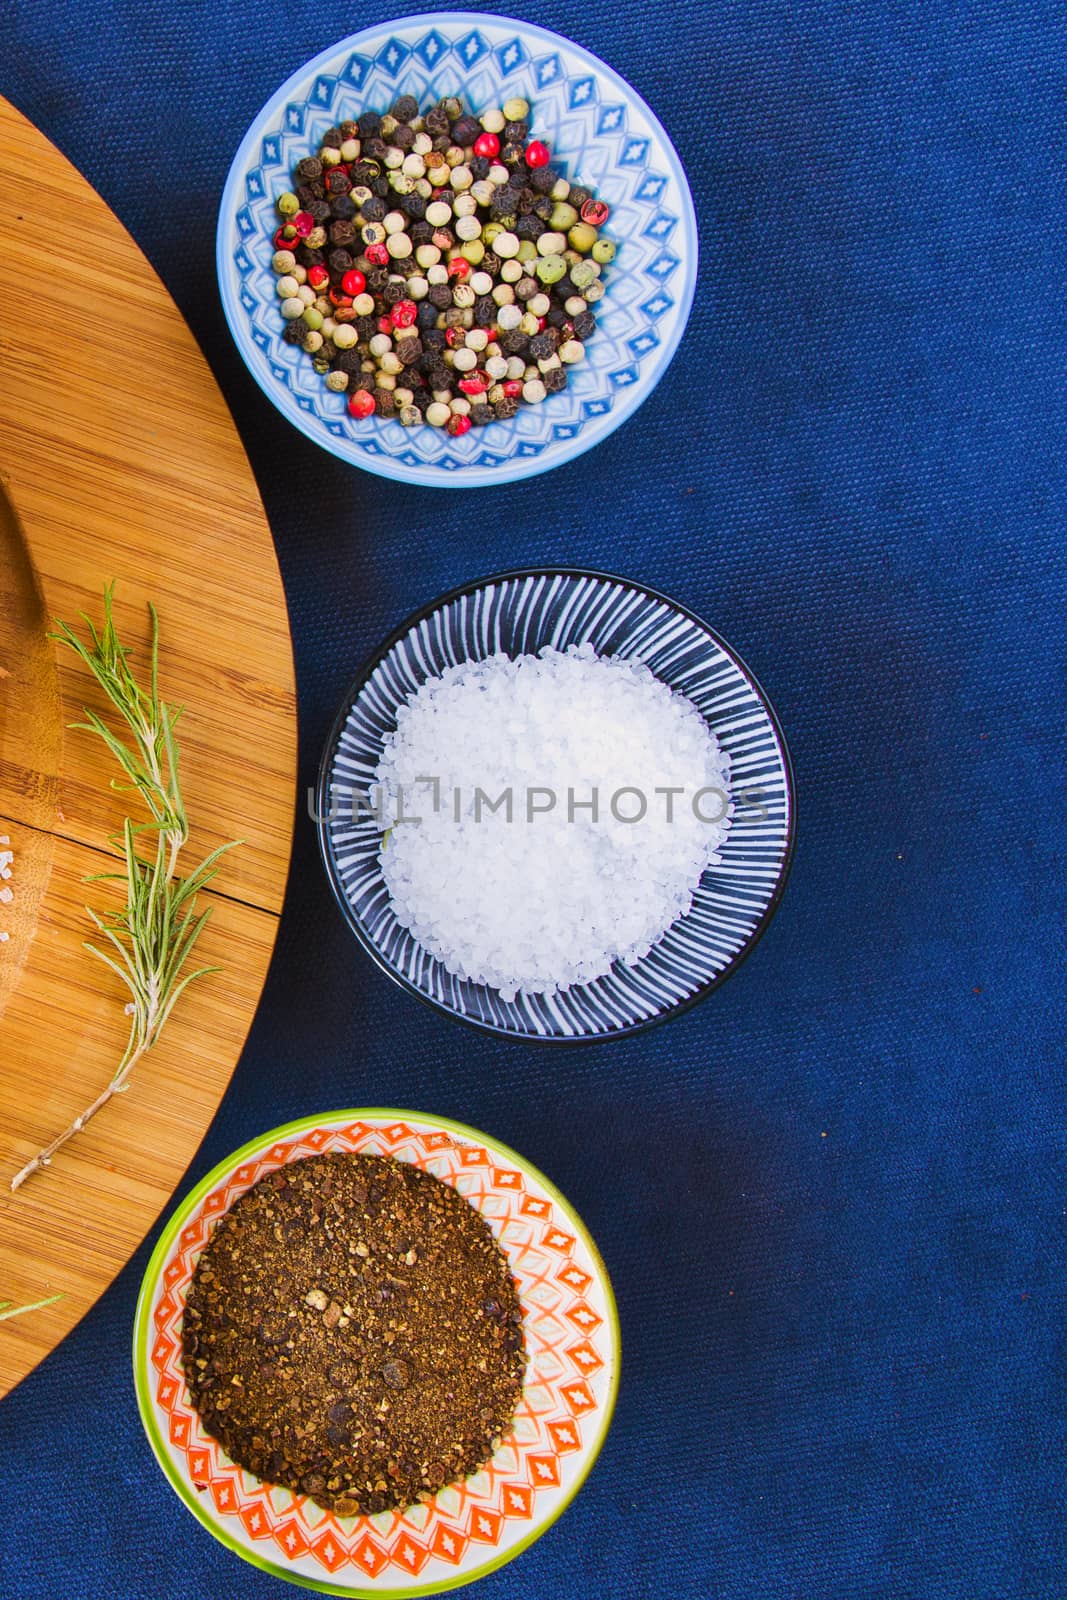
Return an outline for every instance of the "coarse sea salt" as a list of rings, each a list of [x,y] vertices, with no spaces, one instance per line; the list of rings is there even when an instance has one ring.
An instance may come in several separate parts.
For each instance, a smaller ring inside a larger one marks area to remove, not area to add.
[[[5,835],[0,835],[0,878],[7,880],[11,878],[14,853],[10,846],[10,837]],[[0,888],[0,904],[10,904],[13,899],[13,891],[4,884],[4,888]],[[6,930],[0,929],[0,943],[5,943],[9,941],[9,934]]]
[[[385,833],[380,864],[394,910],[401,924],[454,975],[491,986],[509,1001],[520,991],[549,994],[605,975],[616,961],[634,964],[687,912],[705,868],[720,861],[718,852],[730,824],[729,760],[696,707],[635,660],[601,657],[587,645],[510,659],[501,653],[428,679],[398,710],[396,732],[387,735],[372,792]]]

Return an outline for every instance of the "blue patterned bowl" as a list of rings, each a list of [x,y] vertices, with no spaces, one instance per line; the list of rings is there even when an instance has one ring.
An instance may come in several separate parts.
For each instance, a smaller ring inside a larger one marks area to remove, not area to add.
[[[496,1034],[554,1043],[573,1043],[623,1036],[675,1015],[705,996],[734,970],[764,932],[782,896],[793,852],[795,805],[790,757],[775,713],[748,668],[700,618],[652,589],[605,574],[573,569],[538,569],[502,575],[456,589],[404,622],[365,666],[346,697],[326,746],[319,774],[317,809],[320,843],[331,885],[349,925],[379,966],[403,987],[440,1009]],[[609,975],[551,996],[520,993],[508,1002],[496,990],[452,976],[398,921],[391,908],[379,860],[381,836],[376,820],[352,800],[368,792],[398,707],[429,677],[459,663],[502,651],[512,656],[590,643],[598,654],[636,659],[697,706],[730,758],[734,816],[717,865],[706,869],[690,911],[634,966],[616,963]]]
[[[657,118],[624,80],[585,49],[530,23],[476,13],[440,12],[379,24],[332,46],[290,77],[257,115],[234,159],[223,194],[217,233],[217,265],[225,314],[244,361],[266,394],[291,422],[333,454],[374,473],[413,483],[470,487],[521,479],[550,469],[592,447],[632,414],[662,376],[682,335],[692,303],[697,273],[697,234],[693,205],[681,163]],[[573,180],[581,179],[613,208],[607,231],[619,243],[585,359],[561,394],[455,439],[427,426],[411,429],[377,418],[356,424],[347,414],[344,397],[328,391],[303,352],[284,342],[271,262],[275,196],[291,186],[291,169],[329,127],[366,109],[386,109],[402,93],[412,93],[422,104],[446,94],[458,94],[474,111],[519,95],[531,101],[534,133],[549,144],[555,161]]]

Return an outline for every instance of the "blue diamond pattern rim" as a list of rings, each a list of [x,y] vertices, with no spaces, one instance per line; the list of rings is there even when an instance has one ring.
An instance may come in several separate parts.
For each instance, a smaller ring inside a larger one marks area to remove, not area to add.
[[[243,360],[266,395],[296,428],[337,457],[375,474],[416,484],[465,488],[515,481],[553,469],[590,449],[632,416],[663,376],[684,332],[694,297],[698,267],[697,221],[682,163],[654,112],[618,74],[586,49],[532,23],[479,13],[439,12],[378,24],[331,46],[292,75],[258,113],[234,157],[223,193],[216,236],[216,263],[224,314]],[[424,102],[454,92],[476,110],[520,94],[531,100],[534,132],[551,146],[554,159],[572,180],[585,180],[613,209],[605,231],[619,243],[584,361],[570,370],[569,388],[507,421],[493,422],[455,439],[426,425],[411,429],[377,417],[357,425],[347,414],[344,396],[330,392],[300,348],[285,343],[272,268],[275,196],[291,184],[291,168],[330,125],[366,109],[382,109],[406,91]]]
[[[796,806],[793,768],[781,725],[767,696],[745,663],[710,626],[684,605],[643,584],[594,570],[553,567],[518,570],[465,584],[420,609],[395,629],[358,672],[338,712],[321,760],[316,795],[318,840],[331,888],[349,927],[383,973],[430,1006],[497,1036],[569,1046],[625,1037],[677,1016],[702,1000],[730,976],[758,943],[781,901],[794,853]],[[380,831],[364,810],[353,817],[352,791],[366,792],[382,751],[384,735],[395,728],[397,707],[428,677],[462,661],[480,659],[498,649],[514,655],[590,642],[598,652],[641,659],[662,681],[693,700],[731,758],[731,790],[753,801],[733,818],[718,865],[706,869],[690,910],[641,961],[551,997],[521,994],[508,1003],[495,990],[454,977],[400,925],[391,909],[379,861]]]

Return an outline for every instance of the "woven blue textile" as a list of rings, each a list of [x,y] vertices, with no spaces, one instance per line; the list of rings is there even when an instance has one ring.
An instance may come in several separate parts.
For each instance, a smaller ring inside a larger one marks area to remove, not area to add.
[[[190,320],[231,402],[265,497],[293,614],[305,787],[352,669],[407,611],[459,581],[525,562],[600,565],[652,582],[706,616],[748,659],[777,704],[796,760],[801,828],[794,874],[776,923],[744,969],[700,1008],[649,1036],[565,1054],[482,1039],[402,995],[363,957],[334,908],[303,813],[277,955],[247,1051],[189,1179],[260,1130],[307,1111],[361,1103],[411,1105],[470,1121],[526,1152],[576,1203],[602,1248],[620,1299],[625,1362],[618,1412],[600,1462],[572,1508],[541,1542],[477,1591],[496,1600],[1058,1600],[1067,1594],[1064,1458],[1067,1388],[1062,950],[1062,708],[1055,681],[1065,500],[1065,34],[1057,5],[753,0],[654,8],[640,0],[511,5],[607,57],[656,108],[687,162],[700,216],[704,273],[696,313],[669,375],[634,420],[573,466],[517,487],[446,495],[384,483],[336,463],[284,425],[243,369],[223,324],[213,276],[214,214],[231,153],[255,110],[295,64],[389,6],[329,9],[307,0],[9,2],[0,21],[0,87],[77,162],[135,234]],[[146,1245],[81,1326],[0,1408],[0,1594],[7,1600],[278,1600],[292,1592],[229,1555],[185,1514],[155,1466],[135,1412],[128,1339]]]

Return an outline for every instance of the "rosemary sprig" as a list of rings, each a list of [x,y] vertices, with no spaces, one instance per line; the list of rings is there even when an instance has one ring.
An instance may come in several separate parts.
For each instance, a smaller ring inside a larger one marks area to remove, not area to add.
[[[124,742],[91,708],[85,708],[86,722],[71,724],[73,729],[94,732],[101,738],[125,774],[125,780],[113,778],[110,786],[117,791],[137,791],[146,803],[154,821],[143,826],[158,828],[167,837],[172,872],[177,855],[188,839],[188,825],[179,782],[177,744],[173,733],[184,708],[172,708],[160,699],[158,684],[159,617],[150,602],[151,634],[150,678],[148,690],[141,687],[130,668],[127,652],[117,636],[112,613],[114,581],[104,590],[104,623],[99,633],[89,616],[81,613],[90,637],[86,644],[67,623],[57,620],[52,639],[70,647],[87,666],[131,732],[133,744]]]
[[[189,834],[178,774],[178,748],[173,732],[182,712],[161,700],[158,688],[158,618],[152,606],[151,681],[147,690],[136,681],[112,620],[113,583],[104,590],[104,626],[99,633],[87,616],[88,645],[63,622],[52,637],[73,649],[92,672],[133,736],[127,743],[95,713],[86,708],[87,721],[73,726],[99,734],[119,764],[126,780],[112,779],[112,788],[140,793],[153,820],[139,825],[126,817],[122,833],[112,841],[123,851],[124,871],[95,874],[85,881],[112,881],[125,885],[125,904],[118,910],[99,912],[86,908],[102,942],[84,945],[121,980],[130,994],[124,1010],[130,1019],[126,1048],[106,1089],[73,1121],[12,1178],[13,1191],[36,1172],[115,1095],[124,1091],[135,1064],[154,1046],[182,993],[195,980],[219,969],[205,966],[186,973],[186,965],[210,915],[210,908],[196,912],[196,896],[215,877],[219,857],[234,845],[219,846],[185,877],[177,873],[179,858]],[[155,833],[154,848],[139,854],[138,839],[146,833]]]
[[[0,1301],[0,1322],[43,1308],[56,1302],[62,1298],[62,1294],[56,1294],[32,1303],[15,1307],[11,1301]]]

